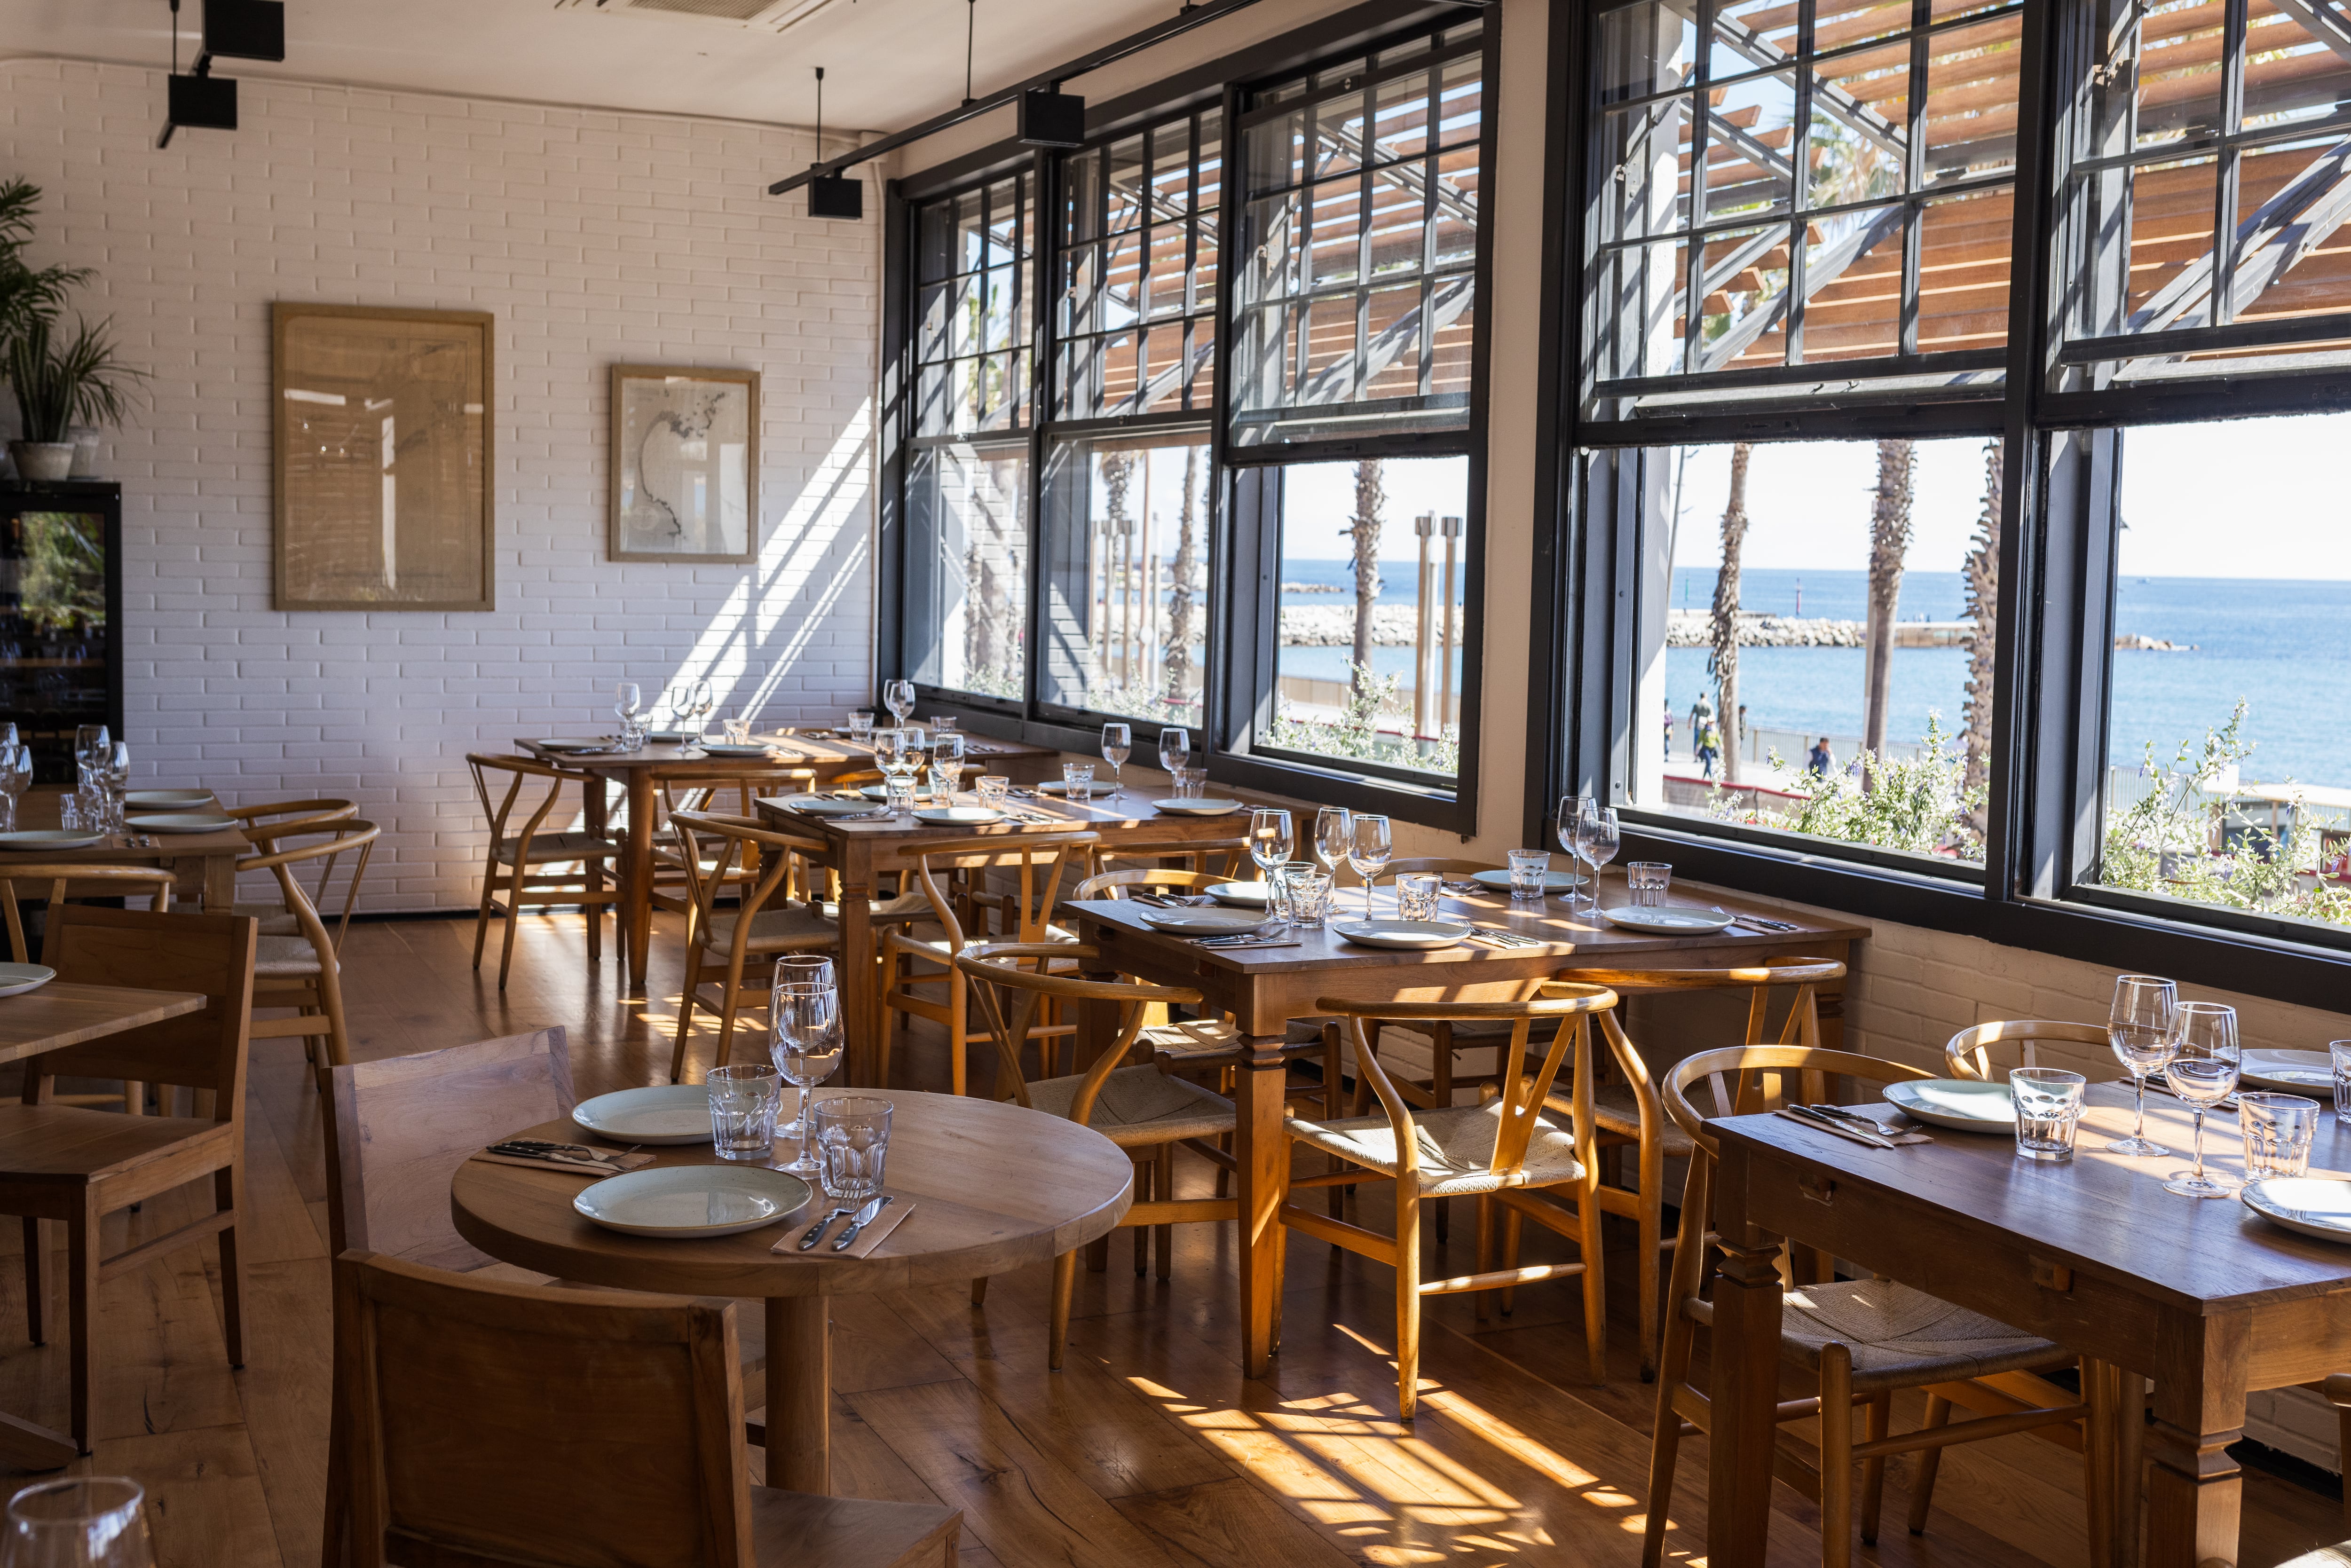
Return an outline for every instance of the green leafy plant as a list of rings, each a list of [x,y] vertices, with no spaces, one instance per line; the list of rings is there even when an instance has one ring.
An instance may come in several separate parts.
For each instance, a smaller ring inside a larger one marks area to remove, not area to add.
[[[70,289],[89,280],[90,270],[53,266],[36,269],[24,263],[24,252],[31,240],[41,193],[39,188],[22,179],[13,179],[0,183],[0,353],[34,323],[54,320]]]
[[[1449,728],[1427,749],[1415,739],[1382,735],[1377,726],[1383,713],[1400,706],[1401,675],[1382,675],[1351,660],[1349,695],[1339,719],[1335,722],[1301,718],[1286,709],[1278,714],[1266,737],[1266,743],[1275,747],[1443,774],[1458,774],[1458,732]]]
[[[146,372],[121,362],[110,337],[110,319],[94,326],[79,318],[72,337],[60,340],[53,338],[50,320],[38,318],[8,341],[4,367],[18,407],[23,439],[29,442],[64,442],[73,423],[120,424],[125,415],[127,385],[145,379]]]
[[[1771,815],[1742,803],[1729,790],[1718,788],[1709,800],[1708,812],[1718,818],[1780,828],[1804,834],[1913,853],[1980,860],[1984,844],[1972,821],[1983,804],[1985,786],[1967,783],[1965,753],[1953,750],[1955,738],[1943,731],[1938,712],[1929,711],[1928,729],[1916,756],[1907,758],[1886,758],[1865,749],[1856,757],[1857,779],[1843,771],[1823,777],[1791,768],[1775,749],[1767,755],[1772,773],[1794,778],[1787,789],[1792,804]]]

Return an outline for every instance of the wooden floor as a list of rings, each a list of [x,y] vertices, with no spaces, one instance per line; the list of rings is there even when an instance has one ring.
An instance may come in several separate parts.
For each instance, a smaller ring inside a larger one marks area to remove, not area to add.
[[[1045,1370],[1045,1270],[996,1280],[983,1312],[958,1288],[859,1301],[835,1321],[835,1490],[962,1508],[966,1568],[1255,1568],[1260,1564],[1633,1564],[1639,1560],[1652,1393],[1635,1375],[1630,1333],[1618,1322],[1612,1384],[1583,1385],[1573,1282],[1524,1291],[1513,1317],[1479,1332],[1468,1297],[1429,1301],[1421,1415],[1410,1429],[1395,1421],[1389,1279],[1320,1243],[1293,1242],[1278,1367],[1261,1383],[1238,1376],[1232,1226],[1181,1227],[1173,1281],[1136,1279],[1122,1237],[1106,1274],[1081,1273],[1067,1369]],[[247,1366],[226,1368],[210,1245],[156,1260],[105,1285],[93,1472],[131,1474],[147,1485],[166,1568],[319,1562],[329,1385],[329,1300],[317,1103],[293,1040],[256,1042],[248,1125]],[[576,916],[527,920],[508,990],[470,970],[471,922],[371,924],[351,931],[345,969],[359,1056],[410,1053],[551,1024],[565,1026],[582,1095],[664,1076],[680,968],[674,926],[664,930],[647,1000],[619,998],[614,969],[590,974]],[[1909,1463],[1891,1467],[1885,1537],[1861,1561],[1908,1564],[2069,1564],[2085,1559],[2078,1464],[2071,1456],[2022,1437],[1950,1450],[1925,1537],[1905,1532]],[[0,1408],[62,1426],[67,1416],[63,1351],[25,1344],[21,1269],[0,1266]],[[2336,1504],[2263,1474],[2248,1475],[2243,1563],[2260,1568],[2341,1536]],[[1687,1443],[1667,1543],[1673,1562],[1702,1561],[1704,1442]],[[1816,1512],[1782,1486],[1773,1561],[1817,1563]],[[186,1217],[176,1196],[109,1222],[108,1251]],[[940,1063],[918,1046],[908,1053],[918,1077]],[[1187,1159],[1186,1183],[1206,1186],[1207,1167]]]

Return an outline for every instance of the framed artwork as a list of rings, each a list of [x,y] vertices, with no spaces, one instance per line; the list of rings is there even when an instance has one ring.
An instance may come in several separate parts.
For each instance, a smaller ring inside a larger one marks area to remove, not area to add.
[[[759,377],[757,371],[615,365],[611,372],[611,487],[609,555],[615,561],[749,562],[756,555],[758,476]]]
[[[273,308],[275,607],[280,610],[488,611],[495,608],[494,530],[489,479],[493,463],[493,316],[486,312],[419,310],[277,302]]]

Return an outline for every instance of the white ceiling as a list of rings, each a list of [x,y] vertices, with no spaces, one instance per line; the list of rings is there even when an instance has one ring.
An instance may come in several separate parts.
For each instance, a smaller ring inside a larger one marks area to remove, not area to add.
[[[748,24],[643,8],[641,0],[288,0],[286,62],[221,62],[221,75],[287,78],[554,103],[717,116],[806,126],[814,116],[813,66],[826,67],[824,120],[828,127],[893,131],[953,107],[964,97],[966,0],[770,0]],[[1176,0],[977,0],[975,89],[982,94],[1175,15]],[[54,55],[162,67],[171,60],[171,16],[166,0],[0,0],[0,56]],[[183,0],[183,69],[192,56],[203,0]],[[752,6],[759,0],[653,0],[656,4]]]

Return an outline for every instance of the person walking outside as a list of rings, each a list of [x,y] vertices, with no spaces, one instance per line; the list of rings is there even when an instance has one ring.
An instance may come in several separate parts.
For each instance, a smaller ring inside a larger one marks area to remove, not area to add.
[[[1828,736],[1822,736],[1808,755],[1807,770],[1813,777],[1825,779],[1834,768],[1835,761]]]
[[[1721,737],[1709,712],[1701,727],[1695,731],[1698,758],[1701,765],[1703,778],[1710,781],[1715,776],[1715,766],[1720,751]]]

